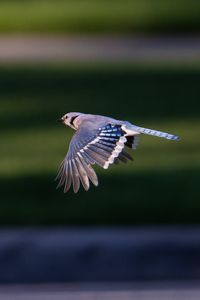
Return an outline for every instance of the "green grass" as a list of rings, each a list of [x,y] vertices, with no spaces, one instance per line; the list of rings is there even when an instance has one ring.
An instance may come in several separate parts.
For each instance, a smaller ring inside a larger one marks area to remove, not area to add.
[[[149,69],[130,67],[98,67],[94,68],[65,66],[66,67],[18,67],[0,68],[0,134],[1,138],[0,157],[0,187],[1,191],[0,212],[0,225],[17,225],[88,224],[146,224],[199,223],[200,195],[198,185],[200,170],[200,148],[199,133],[200,129],[199,112],[199,86],[200,72],[196,69]],[[127,119],[139,125],[171,132],[181,136],[181,142],[172,142],[148,136],[142,136],[137,151],[133,151],[134,162],[125,165],[113,166],[107,171],[96,168],[100,181],[99,188],[92,187],[88,193],[81,190],[76,196],[71,190],[68,194],[63,194],[62,190],[56,190],[54,180],[59,164],[66,154],[69,142],[73,132],[56,122],[56,119],[68,111],[81,111],[109,115],[123,119]]]
[[[13,32],[22,33],[33,32],[40,33],[44,32],[66,33],[99,33],[103,32],[118,33],[147,32],[189,32],[194,31],[199,32],[200,24],[199,15],[200,3],[195,0],[179,0],[175,1],[171,0],[166,1],[154,0],[107,0],[72,0],[59,0],[55,1],[51,0],[12,0],[6,1],[4,0],[0,2],[0,32],[4,33]]]

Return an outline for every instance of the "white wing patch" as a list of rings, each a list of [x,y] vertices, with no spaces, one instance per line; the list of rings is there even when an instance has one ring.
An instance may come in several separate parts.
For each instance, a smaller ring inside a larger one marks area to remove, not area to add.
[[[118,143],[117,141],[116,146],[113,151],[107,162],[106,161],[103,167],[105,169],[106,169],[110,166],[109,165],[113,163],[116,157],[118,157],[120,152],[121,152],[124,147],[125,142],[127,141],[125,137],[124,136],[120,137]]]

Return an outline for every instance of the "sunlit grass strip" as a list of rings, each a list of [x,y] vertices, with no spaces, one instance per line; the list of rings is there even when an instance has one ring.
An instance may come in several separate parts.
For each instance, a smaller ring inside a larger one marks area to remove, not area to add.
[[[171,0],[167,1],[151,0],[111,0],[107,1],[89,0],[59,0],[55,1],[51,0],[30,0],[26,1],[18,0],[13,0],[5,1],[0,1],[0,32],[16,32],[20,33],[27,32],[37,32],[76,33],[85,32],[89,33],[108,32],[148,32],[175,31],[194,30],[198,31],[200,25],[199,14],[199,2],[195,0],[187,1],[175,1]]]

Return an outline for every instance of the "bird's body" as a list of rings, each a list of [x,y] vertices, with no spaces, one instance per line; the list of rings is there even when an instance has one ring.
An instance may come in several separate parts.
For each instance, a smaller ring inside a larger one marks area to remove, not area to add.
[[[91,166],[93,164],[97,164],[106,170],[112,163],[126,162],[133,159],[128,153],[123,150],[127,147],[135,149],[138,143],[138,137],[141,133],[178,141],[179,137],[171,134],[155,130],[144,128],[134,125],[129,122],[115,119],[103,116],[79,113],[68,113],[61,118],[61,120],[64,124],[73,128],[76,132],[70,143],[69,150],[65,158],[60,167],[59,173],[56,179],[60,179],[58,186],[64,185],[64,192],[67,192],[72,184],[75,194],[80,188],[80,180],[85,190],[88,190],[90,185],[89,180],[95,185],[98,186],[98,180],[95,172]]]

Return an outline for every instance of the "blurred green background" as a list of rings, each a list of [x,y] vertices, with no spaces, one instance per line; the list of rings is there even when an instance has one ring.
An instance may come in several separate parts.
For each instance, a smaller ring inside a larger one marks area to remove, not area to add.
[[[148,64],[120,63],[94,63],[32,64],[1,64],[0,69],[0,183],[1,196],[0,207],[0,225],[108,225],[200,223],[200,194],[199,190],[200,168],[200,142],[199,138],[200,124],[199,116],[200,102],[200,66],[198,61],[194,64],[186,67],[184,63],[166,65],[161,62]],[[130,34],[142,32],[146,34],[154,32],[161,34],[179,32],[199,32],[200,20],[196,1],[169,1],[165,2],[155,0],[147,1],[25,1],[0,1],[0,32],[4,35],[8,33],[46,33],[50,34],[61,33],[101,33]],[[62,189],[56,190],[55,178],[59,165],[66,153],[73,131],[62,126],[55,121],[68,111],[78,111],[112,116],[119,119],[125,119],[142,126],[170,132],[181,136],[181,142],[172,142],[148,136],[142,136],[137,151],[132,152],[134,161],[126,165],[112,166],[106,171],[96,167],[100,183],[98,188],[92,187],[87,193],[82,190],[76,195],[71,191],[64,195]]]
[[[65,66],[61,68],[57,67],[31,68],[7,68],[1,69],[0,76],[1,87],[0,91],[1,105],[1,141],[0,156],[1,196],[0,223],[5,224],[115,224],[199,222],[199,211],[200,207],[198,182],[199,178],[200,157],[199,148],[199,131],[200,127],[199,114],[199,84],[200,72],[191,70],[151,69],[147,70],[131,67],[114,67],[95,68]],[[135,160],[127,165],[113,166],[106,172],[97,167],[101,186],[97,188],[92,187],[89,192],[80,191],[76,196],[71,190],[68,194],[63,194],[61,190],[56,190],[54,180],[59,164],[64,157],[73,131],[57,123],[56,119],[67,111],[79,111],[110,115],[115,117],[129,120],[137,124],[179,134],[182,138],[180,142],[172,142],[152,137],[142,136],[137,151],[132,152]]]
[[[199,32],[200,26],[200,17],[199,19],[200,3],[198,0],[170,0],[166,1],[154,0],[71,0],[8,0],[1,0],[0,5],[0,32],[4,33],[10,32],[69,33],[121,33],[128,34],[126,33],[170,32]]]

